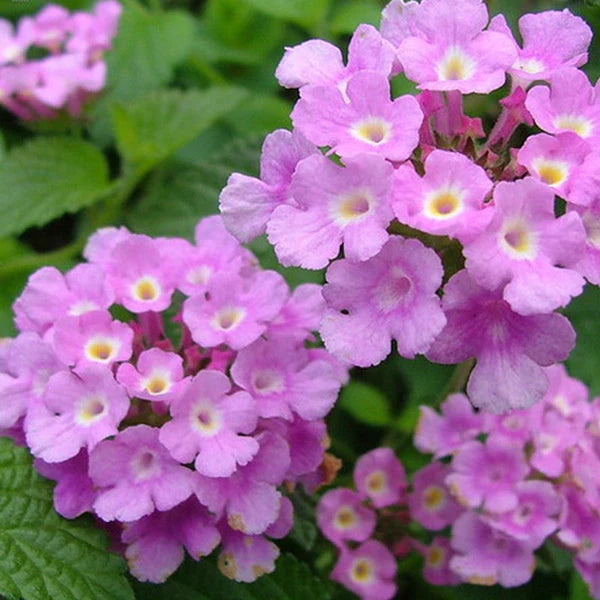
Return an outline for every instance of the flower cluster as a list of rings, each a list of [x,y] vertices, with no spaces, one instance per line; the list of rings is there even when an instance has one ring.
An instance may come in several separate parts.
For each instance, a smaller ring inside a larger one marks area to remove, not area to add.
[[[420,451],[433,454],[432,462],[412,475],[409,487],[401,465],[388,448],[380,448],[359,458],[354,475],[358,493],[339,488],[325,493],[319,505],[319,525],[326,536],[343,550],[331,576],[366,600],[387,600],[393,596],[394,561],[391,554],[401,557],[412,549],[424,557],[424,578],[433,585],[455,585],[462,582],[484,585],[518,586],[530,580],[536,567],[534,554],[546,541],[572,552],[575,566],[589,585],[593,597],[600,598],[600,398],[589,403],[587,387],[569,376],[561,365],[546,369],[550,385],[541,403],[500,416],[476,411],[464,394],[452,394],[442,403],[441,413],[422,405],[414,443]],[[414,538],[414,522],[422,527],[420,539]],[[360,544],[356,549],[346,550],[344,543]]]
[[[15,27],[8,21],[0,19],[0,104],[24,120],[52,119],[63,109],[73,116],[79,116],[83,104],[90,95],[99,92],[105,85],[106,67],[102,57],[104,52],[109,49],[116,33],[122,6],[115,0],[102,0],[95,5],[93,13],[79,12],[71,13],[60,5],[49,4],[33,17],[23,17]]]
[[[236,241],[216,216],[203,219],[196,228],[194,245],[183,239],[152,238],[116,228],[101,229],[90,238],[84,254],[88,261],[63,274],[51,267],[35,271],[14,306],[19,336],[0,346],[0,431],[29,446],[39,473],[58,482],[53,493],[56,510],[68,519],[90,511],[117,536],[133,574],[141,580],[162,582],[179,566],[186,550],[196,560],[221,545],[219,564],[224,574],[239,581],[250,581],[273,568],[279,550],[268,538],[285,537],[292,524],[292,504],[279,489],[299,482],[312,491],[332,473],[324,454],[326,430],[323,418],[333,405],[348,371],[324,350],[315,347],[313,334],[325,307],[318,285],[303,284],[291,292],[279,273],[261,270],[254,256]]]
[[[578,67],[585,63],[592,32],[583,20],[566,10],[524,15],[519,23],[523,46],[518,45],[501,15],[488,22],[487,7],[481,0],[392,0],[383,11],[380,30],[368,25],[359,26],[351,39],[346,65],[337,47],[317,39],[287,49],[275,73],[282,87],[299,89],[299,99],[291,114],[294,131],[276,131],[265,138],[259,179],[233,173],[219,199],[226,228],[244,242],[266,232],[282,265],[327,270],[323,294],[328,306],[319,330],[329,352],[360,368],[377,364],[389,355],[394,340],[399,354],[409,359],[420,353],[441,364],[476,360],[468,385],[469,396],[476,406],[495,413],[530,406],[541,399],[549,386],[544,368],[566,359],[575,343],[575,332],[565,317],[555,312],[582,292],[585,281],[600,284],[600,158],[595,141],[600,137],[600,95]],[[486,137],[481,120],[463,114],[463,95],[474,93],[486,94],[503,86],[508,76],[510,82],[496,124]],[[391,83],[398,74],[417,85],[418,95],[391,96]],[[519,149],[510,146],[516,127],[535,124],[545,132],[529,136]]]

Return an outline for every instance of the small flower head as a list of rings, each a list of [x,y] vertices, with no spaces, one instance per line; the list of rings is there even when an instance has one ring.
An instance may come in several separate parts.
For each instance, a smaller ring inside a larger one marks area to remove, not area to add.
[[[405,494],[407,485],[406,474],[401,463],[390,448],[381,447],[362,455],[355,464],[354,473],[354,480],[357,490],[371,501],[374,507],[380,508],[399,503]]]
[[[329,540],[341,546],[344,540],[363,542],[369,538],[373,532],[375,525],[375,513],[370,509],[364,506],[362,495],[343,488],[330,490],[320,499],[317,510],[317,521],[320,529]]]
[[[393,556],[385,546],[376,540],[368,540],[354,550],[344,550],[341,555],[331,574],[332,579],[339,582],[365,600],[390,600],[396,592],[396,587],[394,580],[396,573],[396,563]]]
[[[416,240],[406,240],[394,235],[385,245],[379,254],[366,262],[354,263],[347,259],[339,260],[332,264],[327,271],[328,284],[324,288],[324,296],[330,307],[324,316],[320,332],[327,348],[334,355],[357,366],[369,366],[381,362],[390,352],[392,339],[396,340],[398,351],[401,355],[410,358],[427,350],[437,334],[442,330],[445,321],[436,292],[441,282],[442,270],[440,261],[434,252]],[[361,339],[361,344],[356,344],[356,339]]]

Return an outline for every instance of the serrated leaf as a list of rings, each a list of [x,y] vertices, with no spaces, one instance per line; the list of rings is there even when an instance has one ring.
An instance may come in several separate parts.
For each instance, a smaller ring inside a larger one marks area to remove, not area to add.
[[[316,524],[316,519],[314,506],[304,494],[298,488],[290,497],[294,507],[294,519],[293,526],[288,537],[296,542],[304,551],[310,551],[313,547],[318,535],[318,530]]]
[[[310,28],[316,25],[324,18],[329,6],[329,0],[243,0],[244,3],[272,17],[293,22],[305,27]]]
[[[230,111],[245,98],[246,92],[240,88],[230,87],[215,87],[202,91],[160,90],[126,104],[118,104],[113,107],[112,116],[118,148],[124,158],[142,172],[147,171],[192,140],[210,125]]]
[[[600,333],[600,289],[594,286],[587,285],[583,294],[572,301],[565,311],[565,315],[569,318],[577,333],[577,341],[574,349],[566,362],[568,370],[572,376],[580,379],[589,386],[592,397],[600,394],[600,360],[597,353],[597,346]]]
[[[391,418],[390,410],[385,395],[375,387],[360,381],[352,381],[342,390],[339,401],[340,406],[350,414],[357,420],[368,425],[383,427],[389,425]]]
[[[130,100],[169,83],[177,66],[184,61],[191,51],[194,36],[195,24],[193,17],[182,11],[149,11],[133,0],[128,0],[124,5],[117,35],[113,43],[113,48],[106,54],[107,74],[107,84],[102,96],[92,107],[90,129],[94,140],[104,147],[112,141],[113,136],[109,111],[112,102]]]
[[[263,136],[257,136],[232,141],[219,152],[210,157],[210,161],[200,162],[194,165],[179,165],[159,175],[142,198],[128,213],[127,224],[135,231],[155,236],[179,236],[192,239],[194,227],[200,217],[218,212],[218,197],[230,174],[237,171],[250,175],[257,175]]]
[[[17,447],[9,440],[0,438],[0,554],[0,593],[11,599],[38,600],[133,600],[133,593],[123,573],[125,564],[123,560],[107,551],[107,537],[87,519],[68,521],[56,515],[52,503],[51,484],[43,479],[33,470],[30,456],[25,448]]]
[[[120,20],[118,33],[114,41],[112,50],[108,53],[106,58],[108,75],[107,92],[114,99],[125,99],[132,98],[163,85],[170,80],[175,66],[185,59],[191,49],[194,35],[194,21],[190,14],[180,11],[150,12],[136,2],[127,2]]]
[[[21,232],[29,226],[42,225],[67,212],[74,212],[93,203],[108,188],[108,169],[103,154],[92,144],[78,139],[63,137],[39,137],[12,150],[4,160],[0,161],[0,237]]]
[[[274,573],[262,576],[256,582],[249,584],[239,584],[225,578],[209,560],[202,560],[198,563],[186,562],[182,568],[162,586],[139,584],[135,585],[137,597],[147,600],[329,600],[330,596],[325,583],[319,580],[308,567],[291,555],[287,554],[278,559]]]

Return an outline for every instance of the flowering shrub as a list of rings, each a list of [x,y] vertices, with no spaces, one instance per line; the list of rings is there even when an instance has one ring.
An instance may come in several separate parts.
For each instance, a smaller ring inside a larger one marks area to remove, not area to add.
[[[104,52],[109,50],[117,29],[122,6],[115,0],[104,0],[97,3],[92,13],[82,12],[71,13],[59,5],[49,4],[33,17],[22,17],[14,30],[12,24],[4,19],[0,20],[0,104],[24,120],[50,119],[63,109],[74,116],[79,116],[83,104],[90,94],[98,93],[105,85],[106,67],[102,57]],[[28,58],[33,49],[46,53],[43,58]]]
[[[362,456],[354,467],[355,492],[341,487],[327,492],[320,500],[317,513],[321,530],[341,551],[331,577],[365,599],[389,600],[395,593],[396,558],[401,560],[412,550],[424,556],[423,578],[433,585],[451,586],[466,582],[482,585],[520,586],[530,580],[537,565],[533,554],[549,541],[571,552],[577,569],[588,583],[592,597],[599,598],[598,509],[598,398],[590,403],[586,386],[567,375],[563,366],[555,366],[546,370],[550,385],[544,398],[537,405],[501,416],[476,412],[464,394],[452,394],[441,404],[441,414],[428,406],[420,406],[420,417],[414,441],[419,451],[433,454],[432,462],[414,473],[409,487],[402,465],[389,448],[379,448]],[[414,537],[412,523],[419,525],[419,537]]]
[[[600,74],[592,28],[600,27],[598,1],[530,0],[530,13],[516,21],[513,0],[391,0],[385,7],[376,0],[138,0],[68,1],[69,8],[32,2],[9,2],[0,30],[0,596],[16,600],[115,600],[197,598],[205,600],[328,600],[414,598],[449,600],[504,598],[587,600],[599,596],[598,401],[600,386],[597,351],[600,268],[599,118],[595,80]]]
[[[328,270],[323,294],[328,306],[319,330],[327,348],[340,359],[364,368],[379,363],[390,353],[392,340],[403,358],[423,354],[431,361],[450,364],[476,359],[466,390],[475,406],[494,413],[530,407],[542,398],[549,384],[543,368],[566,359],[575,343],[574,331],[565,317],[555,312],[583,291],[585,279],[596,284],[599,255],[595,244],[598,156],[594,145],[598,111],[594,88],[578,67],[585,63],[592,32],[583,20],[566,10],[527,15],[520,20],[523,48],[514,39],[501,14],[489,22],[486,5],[478,0],[405,2],[394,0],[383,11],[381,30],[361,24],[351,39],[346,67],[336,46],[315,39],[287,49],[275,73],[283,87],[299,88],[300,97],[291,114],[295,132],[274,131],[264,142],[260,180],[234,173],[219,198],[225,225],[241,240],[248,241],[265,230],[282,265]],[[486,137],[481,120],[463,114],[463,95],[491,92],[502,86],[508,73],[512,90],[502,99],[497,123]],[[419,94],[391,97],[389,80],[400,72],[418,85]],[[535,124],[548,133],[530,135],[519,150],[510,144],[517,126]],[[551,51],[557,34],[561,40],[559,53]]]
[[[292,526],[293,507],[280,490],[283,483],[315,489],[327,474],[319,469],[323,462],[326,430],[323,418],[329,412],[347,375],[345,367],[322,349],[306,347],[325,307],[318,286],[308,283],[292,292],[277,272],[260,270],[255,257],[226,232],[219,217],[210,217],[197,224],[195,245],[179,238],[152,238],[120,228],[103,228],[91,237],[83,253],[88,260],[64,274],[49,266],[34,273],[14,307],[20,335],[1,346],[0,379],[0,425],[4,432],[31,449],[38,472],[55,481],[54,508],[69,519],[86,512],[94,513],[100,524],[109,523],[116,542],[121,543],[132,574],[142,581],[162,582],[180,565],[185,551],[196,560],[220,546],[219,565],[223,574],[238,581],[253,581],[258,575],[272,571],[279,550],[268,538],[283,538]],[[177,338],[169,337],[165,330],[170,320],[177,324]],[[183,303],[174,299],[175,293],[187,296]],[[124,320],[114,318],[109,309],[119,312]]]

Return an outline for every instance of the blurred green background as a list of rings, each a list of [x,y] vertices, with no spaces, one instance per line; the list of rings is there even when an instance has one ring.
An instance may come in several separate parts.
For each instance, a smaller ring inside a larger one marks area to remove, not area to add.
[[[86,120],[26,125],[0,109],[0,336],[15,335],[10,307],[31,272],[48,263],[65,270],[77,262],[86,237],[98,226],[123,223],[135,232],[191,238],[197,218],[217,212],[218,193],[233,170],[257,175],[262,138],[272,129],[290,126],[289,116],[296,93],[279,88],[273,74],[285,48],[315,36],[329,40],[344,48],[358,23],[378,24],[384,3],[374,0],[125,0],[120,30],[112,51],[107,54],[108,80],[106,90],[89,109]],[[428,364],[425,360],[407,361],[395,356],[379,367],[358,371],[329,420],[334,452],[345,461],[339,484],[349,484],[352,464],[361,453],[382,444],[393,445],[410,471],[427,461],[412,448],[411,437],[420,404],[440,401],[451,377],[452,368]],[[413,557],[401,563],[402,578],[399,598],[465,600],[510,599],[584,600],[588,594],[563,553],[544,550],[534,582],[518,590],[489,589],[463,585],[459,589],[433,588],[421,582],[419,560]],[[600,370],[597,359],[600,294],[588,289],[567,311],[579,332],[579,343],[568,364],[572,373],[585,381],[595,394],[600,394]],[[298,497],[298,519],[292,539],[282,545],[316,569],[325,575],[335,559],[333,551],[314,530],[311,504]],[[515,31],[519,15],[529,11],[567,8],[584,17],[596,32],[600,32],[600,2],[569,2],[557,0],[489,0],[491,14],[504,13]],[[268,244],[261,238],[251,245],[265,267],[281,270],[291,284],[323,280],[323,273],[279,268]],[[46,3],[41,0],[0,0],[0,16],[11,19],[36,12]],[[492,124],[500,93],[469,99],[468,111]],[[600,74],[600,38],[595,37],[586,71],[594,82]],[[94,3],[74,0],[58,3],[72,9],[89,7]],[[155,597],[148,586],[140,585],[140,598]],[[335,600],[353,597],[334,587]],[[402,91],[410,91],[410,85],[401,84]]]

